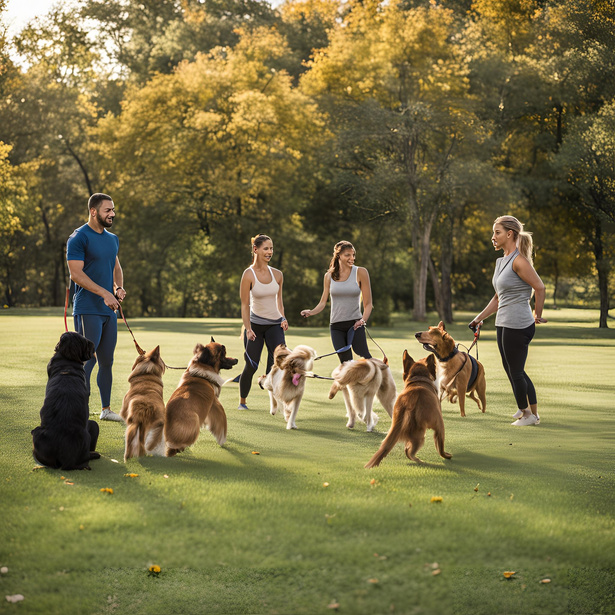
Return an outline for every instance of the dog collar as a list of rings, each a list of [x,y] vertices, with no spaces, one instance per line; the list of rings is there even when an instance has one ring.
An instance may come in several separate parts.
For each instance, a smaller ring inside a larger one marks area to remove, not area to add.
[[[437,352],[434,347],[429,344],[423,344],[423,348],[428,351],[433,353],[440,362],[446,362],[453,358],[459,352],[456,346],[453,351],[446,357],[441,357]]]

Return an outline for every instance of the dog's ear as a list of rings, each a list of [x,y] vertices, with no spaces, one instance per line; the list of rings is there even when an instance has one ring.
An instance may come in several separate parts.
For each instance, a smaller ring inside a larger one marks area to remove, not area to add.
[[[213,355],[208,347],[200,345],[200,352],[198,358],[198,362],[209,365],[213,365],[214,363]]]
[[[215,343],[215,341],[212,335],[211,337],[211,343]]]
[[[446,331],[445,324],[444,325],[443,321],[440,321],[438,325],[438,329],[440,329],[442,331]]]
[[[83,349],[81,359],[81,361],[86,362],[90,360],[94,356],[95,352],[95,347],[93,342],[84,337],[82,341],[83,345]]]
[[[435,357],[433,354],[429,354],[426,360],[426,364],[428,368],[430,373],[434,380],[436,379],[436,362]]]
[[[197,343],[193,350],[193,354],[196,355],[200,354],[202,351],[204,347],[202,344],[198,343]]]
[[[160,349],[159,345],[152,350],[148,353],[147,353],[150,360],[154,361],[158,361],[160,357]]]
[[[408,354],[407,350],[404,350],[403,359],[403,375],[405,380],[407,377],[414,362],[413,358]]]

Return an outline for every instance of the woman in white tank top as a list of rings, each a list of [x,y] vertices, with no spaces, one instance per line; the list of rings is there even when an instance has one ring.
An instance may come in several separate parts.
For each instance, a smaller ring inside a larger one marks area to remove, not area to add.
[[[250,390],[253,376],[258,367],[263,347],[267,345],[268,355],[266,373],[270,371],[273,364],[273,352],[279,344],[285,343],[284,333],[288,328],[288,323],[284,315],[284,309],[282,296],[283,276],[282,272],[269,266],[273,253],[273,244],[271,238],[261,234],[252,239],[253,264],[243,272],[240,287],[240,292],[242,319],[244,328],[245,366],[240,378],[240,396],[239,409],[247,409],[246,400]]]
[[[352,243],[340,240],[334,247],[329,269],[324,277],[322,298],[315,308],[301,311],[301,315],[307,318],[323,311],[330,295],[331,301],[330,332],[334,348],[337,352],[341,363],[352,360],[353,355],[350,347],[340,353],[340,349],[351,345],[356,354],[364,358],[371,358],[365,337],[365,326],[373,307],[369,274],[366,268],[354,266],[356,253]],[[351,330],[353,342],[349,343]],[[363,305],[363,315],[361,311],[361,298]]]

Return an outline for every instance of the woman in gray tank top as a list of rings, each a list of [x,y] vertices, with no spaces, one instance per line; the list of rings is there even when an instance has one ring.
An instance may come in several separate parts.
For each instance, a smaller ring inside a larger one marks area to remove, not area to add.
[[[525,371],[525,366],[529,345],[535,333],[535,325],[548,322],[542,317],[545,295],[545,287],[533,266],[532,256],[533,244],[531,234],[523,231],[523,226],[514,216],[503,216],[496,219],[493,228],[492,242],[496,250],[502,249],[504,256],[497,260],[492,282],[496,293],[487,306],[469,325],[473,327],[492,314],[497,313],[496,318],[497,341],[503,365],[512,387],[518,409],[513,416],[516,420],[511,424],[517,426],[537,425],[540,421],[537,409],[537,399],[534,385]],[[535,292],[535,308],[533,314],[530,305],[531,294]]]
[[[370,280],[368,270],[354,265],[356,253],[352,243],[340,240],[335,246],[329,268],[324,277],[322,298],[315,308],[301,311],[301,315],[307,318],[322,312],[326,305],[329,296],[331,296],[330,332],[332,341],[341,363],[352,360],[353,356],[350,346],[362,358],[371,358],[367,345],[364,327],[372,312],[372,300]],[[361,297],[363,305],[363,315],[361,311]]]

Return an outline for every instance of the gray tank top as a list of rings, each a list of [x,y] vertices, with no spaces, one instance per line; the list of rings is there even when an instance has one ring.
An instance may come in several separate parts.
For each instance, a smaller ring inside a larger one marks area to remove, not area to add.
[[[492,282],[498,298],[498,308],[494,325],[514,329],[524,329],[535,323],[529,302],[532,294],[532,287],[520,278],[513,269],[513,262],[519,255],[519,251],[515,250],[511,255],[497,259]]]
[[[357,281],[357,266],[353,265],[348,279],[342,282],[331,279],[330,284],[331,309],[330,322],[333,323],[361,319],[360,300],[361,290]]]

